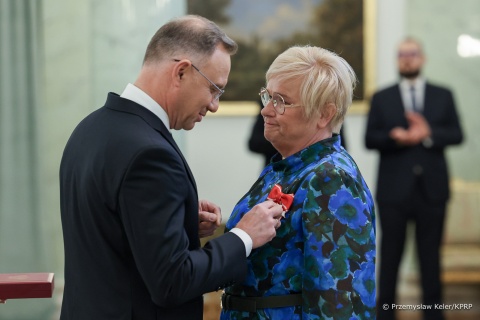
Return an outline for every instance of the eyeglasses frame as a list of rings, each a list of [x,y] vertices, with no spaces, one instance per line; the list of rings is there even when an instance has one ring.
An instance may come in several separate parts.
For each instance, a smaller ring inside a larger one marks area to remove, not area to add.
[[[283,96],[277,93],[273,93],[280,97],[281,101],[280,102],[283,106],[283,112],[280,112],[280,111],[276,105],[277,104],[278,106],[278,100],[276,104],[272,101],[273,99],[273,95],[270,95],[265,87],[261,87],[259,94],[260,97],[264,108],[265,107],[269,104],[268,103],[272,102],[274,109],[277,114],[281,115],[285,114],[285,112],[287,108],[292,108],[299,107],[302,105],[294,104],[286,104],[284,99]],[[266,103],[262,97],[263,93],[268,93],[269,99]]]
[[[192,63],[191,62],[191,66],[203,76],[218,92],[218,93],[213,96],[212,102],[215,101],[219,100],[220,96],[226,91],[220,88],[213,82],[203,73]],[[174,59],[175,62],[179,62],[182,60],[176,59]]]

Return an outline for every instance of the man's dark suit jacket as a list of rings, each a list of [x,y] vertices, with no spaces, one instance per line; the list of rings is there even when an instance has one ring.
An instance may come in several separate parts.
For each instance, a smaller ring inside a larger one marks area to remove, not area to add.
[[[202,319],[203,293],[216,290],[243,279],[246,273],[245,245],[237,235],[229,233],[211,241],[201,249],[198,233],[198,197],[194,179],[186,162],[170,133],[159,118],[140,105],[110,93],[105,106],[86,117],[75,129],[66,146],[60,167],[61,214],[65,249],[65,285],[61,319],[115,319]]]
[[[444,148],[449,145],[458,144],[462,141],[463,137],[452,94],[449,90],[426,83],[423,115],[431,127],[433,144],[430,148],[422,144],[412,147],[402,147],[389,137],[390,130],[398,126],[407,128],[408,124],[405,115],[405,111],[402,101],[399,86],[395,85],[380,91],[373,95],[368,120],[366,134],[366,146],[370,149],[376,149],[380,151],[380,161],[377,185],[377,201],[384,203],[400,203],[406,199],[414,184],[417,177],[415,172],[421,171],[426,194],[432,203],[439,203],[446,202],[449,196],[449,180],[447,164],[444,154]]]

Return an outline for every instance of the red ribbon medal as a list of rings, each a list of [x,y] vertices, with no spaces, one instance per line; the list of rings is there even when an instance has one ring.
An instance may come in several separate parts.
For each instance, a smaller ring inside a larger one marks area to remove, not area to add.
[[[285,216],[285,212],[289,209],[293,202],[294,196],[294,194],[284,194],[280,185],[276,184],[275,184],[269,194],[267,199],[271,200],[278,204],[282,205],[283,212],[282,214],[283,218]]]

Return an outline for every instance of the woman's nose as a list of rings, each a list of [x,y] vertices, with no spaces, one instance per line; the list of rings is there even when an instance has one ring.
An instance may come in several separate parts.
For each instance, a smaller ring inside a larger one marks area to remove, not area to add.
[[[265,117],[266,116],[274,116],[275,114],[275,112],[272,101],[271,99],[267,104],[267,105],[263,107],[261,111],[261,115]]]

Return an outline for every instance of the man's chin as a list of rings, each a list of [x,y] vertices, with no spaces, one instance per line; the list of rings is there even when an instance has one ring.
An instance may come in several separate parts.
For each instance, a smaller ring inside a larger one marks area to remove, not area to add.
[[[197,122],[191,122],[193,123],[189,123],[184,126],[183,129],[184,130],[188,131],[193,129],[195,127],[196,123]]]
[[[412,71],[408,71],[400,72],[400,76],[407,79],[413,79],[417,78],[420,74],[420,70],[414,70]]]

